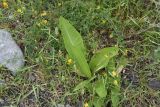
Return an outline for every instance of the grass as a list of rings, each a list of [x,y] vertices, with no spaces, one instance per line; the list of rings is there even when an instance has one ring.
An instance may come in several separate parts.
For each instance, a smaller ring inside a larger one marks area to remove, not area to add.
[[[106,0],[92,0],[88,1],[84,0],[29,0],[7,0],[8,8],[4,9],[1,1],[0,6],[0,28],[5,29],[11,32],[14,38],[23,51],[26,62],[25,66],[15,77],[6,69],[2,67],[0,69],[0,78],[6,82],[6,86],[1,86],[0,91],[0,104],[2,99],[6,105],[32,107],[40,107],[38,106],[46,107],[53,106],[57,103],[61,103],[63,104],[68,103],[74,106],[78,103],[82,103],[87,102],[92,95],[87,95],[87,92],[76,93],[72,93],[73,88],[84,78],[78,76],[74,71],[75,69],[67,64],[66,62],[68,58],[60,33],[58,30],[58,17],[63,16],[70,21],[82,35],[88,50],[88,56],[91,56],[99,48],[117,45],[119,46],[122,52],[127,57],[129,62],[122,76],[125,86],[122,87],[122,98],[121,105],[128,107],[137,106],[146,107],[148,106],[155,107],[159,105],[160,95],[159,91],[153,89],[148,86],[148,81],[153,79],[160,80],[159,73],[160,70],[159,63],[154,60],[154,51],[160,46],[160,16],[159,9],[160,1],[140,0],[116,0],[112,1]],[[47,15],[42,15],[45,11]]]

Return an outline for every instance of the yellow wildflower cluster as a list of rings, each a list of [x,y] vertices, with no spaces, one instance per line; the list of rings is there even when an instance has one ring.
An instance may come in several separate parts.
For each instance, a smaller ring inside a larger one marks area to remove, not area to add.
[[[89,107],[89,104],[86,102],[84,105],[84,107]]]
[[[116,71],[112,71],[112,76],[115,77],[117,76],[118,78],[118,73]]]
[[[112,73],[113,78],[114,77],[118,74],[114,71]]]
[[[49,22],[45,19],[44,19],[42,20],[40,21],[42,22],[37,23],[37,26],[41,27],[39,26],[44,25],[45,25]]]
[[[4,0],[2,3],[2,7],[5,9],[8,8],[8,3]]]
[[[44,25],[45,25],[49,22],[47,21],[49,20],[43,19],[38,23],[37,22],[37,26],[41,27],[39,26]],[[42,17],[47,15],[47,12],[46,11],[42,11],[42,13],[40,13],[41,18]],[[34,12],[35,12],[35,10],[31,10]]]
[[[68,66],[69,65],[73,64],[73,60],[72,59],[68,59],[67,62]]]
[[[42,24],[47,24],[48,22],[48,21],[44,19],[43,21],[42,19]]]
[[[42,16],[46,16],[48,14],[46,13],[48,12],[44,11],[39,15]]]

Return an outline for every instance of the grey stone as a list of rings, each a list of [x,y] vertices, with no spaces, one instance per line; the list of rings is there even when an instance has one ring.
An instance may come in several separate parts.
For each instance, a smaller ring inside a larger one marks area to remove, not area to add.
[[[160,90],[160,81],[158,80],[150,80],[148,84],[150,88],[151,87],[152,89],[159,90]]]
[[[11,71],[12,71],[13,74],[16,74],[17,71],[24,66],[24,58],[23,54],[21,50],[13,39],[10,33],[5,30],[1,29],[0,30],[0,65],[1,65],[7,68]]]

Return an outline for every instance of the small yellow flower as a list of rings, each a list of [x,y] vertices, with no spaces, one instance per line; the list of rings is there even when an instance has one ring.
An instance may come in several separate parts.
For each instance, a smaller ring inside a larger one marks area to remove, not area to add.
[[[68,65],[70,65],[74,62],[73,61],[72,59],[68,59],[67,62]]]
[[[114,77],[117,75],[116,71],[113,71],[112,74],[113,78]]]
[[[47,24],[49,22],[46,20],[42,20],[42,24]]]
[[[3,1],[2,4],[3,8],[8,8],[8,3],[5,1]]]
[[[22,14],[23,13],[22,9],[17,9],[17,12]]]
[[[115,71],[113,71],[112,74],[113,77],[117,76],[118,78],[118,73]]]
[[[48,12],[44,11],[39,15],[42,16],[46,16],[48,14],[46,13]]]
[[[114,82],[114,85],[118,86],[118,81],[116,80],[114,80],[113,84]]]
[[[89,107],[89,104],[86,102],[84,105],[84,107]]]

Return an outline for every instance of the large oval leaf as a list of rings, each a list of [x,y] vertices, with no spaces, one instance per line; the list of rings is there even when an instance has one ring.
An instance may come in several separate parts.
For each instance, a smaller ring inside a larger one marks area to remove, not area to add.
[[[110,59],[117,55],[118,55],[119,48],[117,47],[108,47],[110,48],[105,48],[100,50],[96,53],[95,54],[91,59],[90,63],[90,67],[93,72],[95,72],[107,66]]]
[[[65,46],[65,47],[67,51],[71,57],[75,62],[77,67],[78,67],[80,74],[82,74],[82,76],[89,77],[91,77],[91,74],[89,66],[85,57],[85,49],[82,38],[78,31],[69,23],[69,21],[62,17],[60,17],[59,21],[59,25],[63,38]]]

